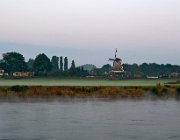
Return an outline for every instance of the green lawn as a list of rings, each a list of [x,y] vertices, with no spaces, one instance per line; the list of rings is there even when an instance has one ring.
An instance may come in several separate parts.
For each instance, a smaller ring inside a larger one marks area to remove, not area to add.
[[[174,82],[180,79],[142,79],[124,80],[117,80],[99,79],[67,79],[49,78],[34,78],[30,79],[0,79],[0,86],[4,86],[21,85],[25,85],[32,86],[36,85],[47,86],[154,86],[158,84],[159,82],[161,85],[165,85],[163,84],[169,82]]]

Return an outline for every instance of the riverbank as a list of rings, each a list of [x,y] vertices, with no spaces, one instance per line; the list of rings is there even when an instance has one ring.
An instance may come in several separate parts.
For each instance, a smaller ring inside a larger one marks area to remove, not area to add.
[[[174,86],[180,86],[180,83],[176,82],[179,81],[180,81],[180,79],[115,79],[112,80],[100,78],[53,78],[47,77],[49,78],[29,78],[11,79],[1,79],[0,77],[0,86],[12,86],[17,85],[36,86],[117,86],[115,87],[122,86],[155,86],[158,84],[164,85],[169,84],[173,85]]]
[[[0,98],[13,98],[17,97],[28,98],[33,97],[31,98],[44,97],[70,97],[85,98],[89,97],[104,98],[136,98],[157,97],[164,98],[173,97],[179,97],[180,95],[180,86],[171,86],[167,85],[162,87],[159,83],[159,85],[153,86],[125,87],[119,87],[113,86],[115,87],[109,86],[72,86],[74,87],[68,86],[18,86],[20,85],[14,86],[4,87],[0,87]]]

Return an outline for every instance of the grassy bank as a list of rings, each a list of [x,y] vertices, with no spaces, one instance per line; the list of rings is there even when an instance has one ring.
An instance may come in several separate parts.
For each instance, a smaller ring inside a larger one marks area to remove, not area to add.
[[[48,78],[30,78],[28,79],[0,79],[0,86],[10,86],[17,85],[36,86],[155,86],[160,83],[162,85],[164,85],[166,83],[173,83],[179,80],[180,80],[180,79],[128,79],[118,80],[100,79],[91,79],[83,78],[76,79],[72,79]],[[179,84],[176,84],[176,86],[180,86],[180,82]]]
[[[76,86],[70,87],[72,86],[18,86],[0,87],[0,98],[9,98],[20,97],[24,98],[35,97],[87,97],[108,98],[136,98],[155,97],[175,97],[180,96],[180,86],[165,86],[157,85],[155,86],[151,86],[127,87],[119,87],[113,86],[115,87],[109,86]]]

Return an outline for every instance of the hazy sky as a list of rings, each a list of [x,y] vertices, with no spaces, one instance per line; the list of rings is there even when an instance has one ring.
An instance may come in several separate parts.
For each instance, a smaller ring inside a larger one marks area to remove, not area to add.
[[[180,0],[0,0],[0,54],[4,53],[8,51],[20,51],[26,58],[34,57],[39,53],[45,52],[50,57],[53,55],[62,56],[60,55],[67,56],[71,59],[74,59],[78,66],[85,63],[92,63],[101,66],[102,64],[109,63],[107,59],[114,56],[114,52],[115,48],[118,48],[118,56],[122,58],[125,63],[139,63],[148,62],[180,64]]]

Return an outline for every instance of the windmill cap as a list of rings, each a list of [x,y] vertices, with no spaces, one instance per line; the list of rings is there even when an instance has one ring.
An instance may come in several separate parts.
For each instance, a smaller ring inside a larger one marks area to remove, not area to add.
[[[122,61],[122,59],[118,58],[116,58],[115,61]]]

